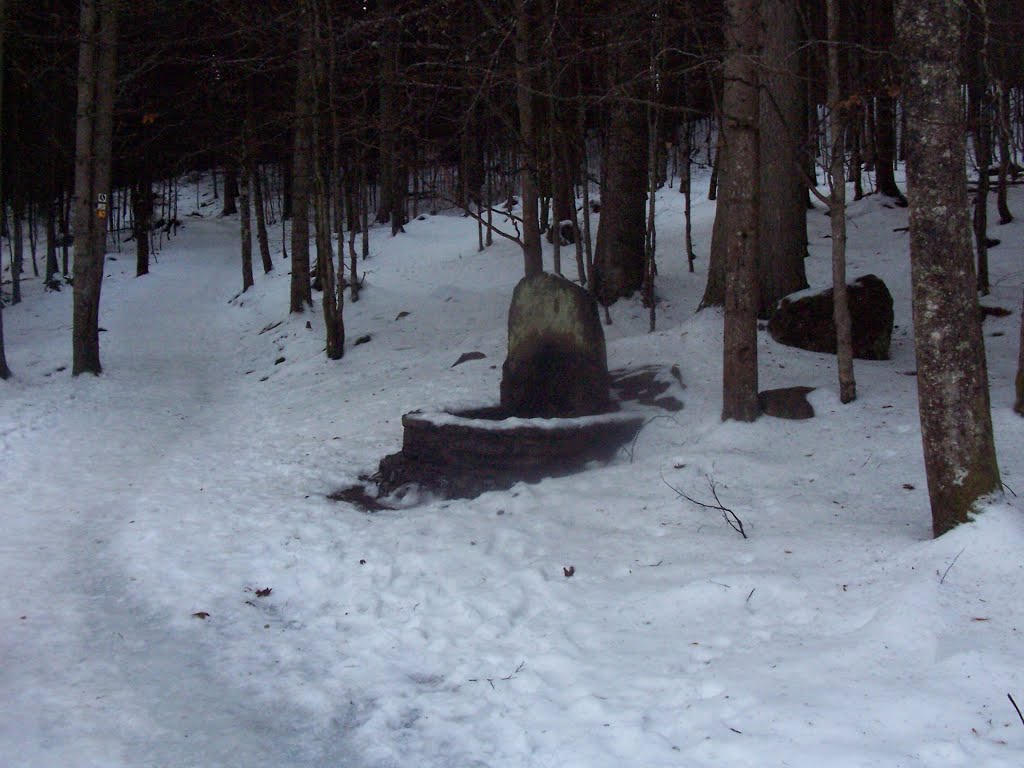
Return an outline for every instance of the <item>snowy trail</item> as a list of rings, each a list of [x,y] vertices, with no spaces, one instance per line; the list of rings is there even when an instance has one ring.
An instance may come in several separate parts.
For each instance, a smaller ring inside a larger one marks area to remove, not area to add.
[[[344,361],[325,360],[321,312],[288,315],[288,262],[238,297],[237,219],[191,218],[146,279],[134,279],[131,252],[109,263],[102,310],[104,376],[69,376],[70,296],[28,285],[26,302],[4,311],[8,358],[15,373],[0,393],[0,768],[176,767],[581,768],[818,768],[1009,768],[1024,765],[1024,730],[1007,694],[1024,701],[1019,660],[1024,532],[1019,500],[994,501],[979,521],[932,542],[920,445],[906,267],[905,214],[874,197],[853,204],[852,274],[878,273],[894,292],[897,325],[891,361],[857,362],[859,401],[840,406],[830,359],[758,339],[764,386],[813,385],[814,420],[721,424],[721,315],[695,312],[705,281],[678,259],[664,259],[656,334],[638,298],[617,304],[606,332],[613,367],[679,364],[686,384],[683,410],[649,422],[630,454],[576,475],[451,502],[410,493],[398,510],[369,514],[326,498],[402,445],[401,414],[416,408],[484,404],[496,398],[505,343],[507,299],[522,268],[521,255],[507,242],[477,254],[474,223],[456,215],[425,216],[396,239],[381,230],[364,265],[364,298],[344,309],[349,340]],[[995,423],[1004,481],[1020,492],[1024,454],[1020,420],[1009,408],[1016,369],[1022,253],[1018,245],[993,251],[993,302],[1015,313],[985,321]],[[681,501],[673,487],[707,500],[712,478],[751,534],[743,540],[714,513]],[[680,195],[669,189],[659,199],[666,253],[681,254]],[[830,281],[826,218],[810,221],[812,285]],[[714,206],[701,203],[695,231],[706,247]],[[1005,243],[1024,243],[1024,221],[1001,230]],[[486,357],[453,366],[469,350]]]
[[[32,507],[37,514],[7,520],[0,550],[1,610],[6,628],[0,637],[0,751],[7,766],[219,766],[352,764],[336,740],[319,744],[286,701],[271,710],[252,700],[215,667],[216,651],[189,627],[175,627],[148,607],[122,557],[126,526],[145,525],[147,515],[173,514],[175,505],[190,503],[180,491],[218,473],[221,467],[196,467],[194,457],[223,455],[234,472],[242,462],[230,459],[232,435],[224,430],[241,422],[247,400],[228,388],[245,372],[223,370],[237,361],[231,352],[239,334],[224,306],[237,279],[234,247],[206,247],[158,270],[161,274],[106,286],[101,325],[110,330],[102,337],[106,373],[98,380],[87,377],[58,385],[41,418],[37,406],[32,424],[20,423],[12,411],[4,444],[23,459],[30,452],[16,450],[19,439],[38,430],[47,431],[48,454],[5,467],[0,488],[12,508]],[[50,483],[47,468],[58,469],[82,492],[72,501]],[[126,419],[104,420],[113,402]],[[23,734],[41,734],[28,753]],[[62,395],[72,400],[69,408],[60,403]]]

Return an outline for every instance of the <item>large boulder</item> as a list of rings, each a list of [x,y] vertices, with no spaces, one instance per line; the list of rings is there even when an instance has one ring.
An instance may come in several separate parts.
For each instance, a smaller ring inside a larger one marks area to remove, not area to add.
[[[836,333],[833,318],[833,289],[829,289],[809,295],[806,290],[781,300],[768,325],[769,332],[778,343],[811,351],[836,354]],[[871,360],[889,360],[889,348],[894,324],[893,299],[884,282],[872,273],[859,278],[847,285],[851,322],[853,354],[855,358]]]
[[[543,273],[521,280],[515,288],[508,316],[508,354],[503,366],[500,390],[501,406],[510,416],[527,417],[572,417],[605,412],[611,408],[610,385],[604,336],[595,299],[576,284],[558,275]]]

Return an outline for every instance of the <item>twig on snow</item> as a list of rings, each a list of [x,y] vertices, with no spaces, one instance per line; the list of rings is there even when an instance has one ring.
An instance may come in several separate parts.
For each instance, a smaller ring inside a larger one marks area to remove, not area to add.
[[[1007,694],[1009,700],[1015,709],[1023,724],[1024,722],[1024,714],[1022,714],[1021,710],[1018,706],[1011,694]]]
[[[624,445],[622,449],[629,458],[630,463],[633,463],[636,444],[641,434],[648,425],[654,421],[660,419],[669,419],[678,425],[678,421],[673,417],[669,415],[657,415],[646,420],[634,436],[628,449]]]
[[[741,535],[744,539],[748,538],[743,523],[733,510],[724,506],[717,493],[717,485],[711,475],[704,474],[715,503],[709,504],[696,500],[671,484],[662,476],[663,482],[680,496],[695,505],[708,509],[720,511],[723,517],[730,527]]]
[[[951,569],[956,562],[958,558],[962,555],[966,548],[962,548],[953,559],[948,566],[940,579],[940,584],[942,584]]]
[[[525,667],[525,659],[516,668],[512,673],[504,677],[500,678],[500,681],[508,681],[514,679],[519,672]],[[488,682],[493,690],[495,687],[495,678],[470,678],[467,682],[479,682],[482,680]]]

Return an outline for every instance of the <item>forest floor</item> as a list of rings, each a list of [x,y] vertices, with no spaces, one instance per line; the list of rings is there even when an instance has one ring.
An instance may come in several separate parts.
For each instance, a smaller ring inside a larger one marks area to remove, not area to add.
[[[452,502],[409,493],[397,509],[368,513],[328,498],[401,447],[401,414],[417,408],[481,406],[497,402],[508,302],[522,268],[522,256],[504,240],[478,254],[475,222],[455,215],[426,216],[396,238],[374,229],[361,299],[345,307],[349,344],[343,361],[325,360],[321,310],[288,316],[288,261],[241,296],[236,218],[182,217],[187,226],[161,250],[149,276],[136,279],[131,244],[108,260],[101,313],[103,376],[70,378],[71,289],[45,294],[39,280],[26,281],[24,303],[4,310],[8,359],[16,376],[0,387],[0,752],[9,768],[277,766],[557,768],[1024,766],[1024,723],[1008,697],[1024,706],[1024,501],[1008,491],[972,523],[932,541],[916,399],[906,213],[875,196],[850,204],[850,276],[877,273],[895,295],[896,328],[890,361],[856,362],[859,400],[840,405],[833,357],[780,346],[760,333],[760,388],[809,385],[816,418],[798,422],[765,417],[750,425],[721,422],[721,314],[695,311],[703,290],[714,204],[694,198],[697,274],[687,273],[682,243],[682,195],[668,188],[658,198],[659,287],[658,331],[647,333],[647,312],[636,299],[615,304],[606,334],[611,368],[678,365],[686,385],[683,410],[651,419],[627,452],[581,473]],[[985,322],[994,422],[1003,481],[1024,498],[1024,421],[1011,412],[1024,274],[1024,219],[993,231],[991,304],[1013,311]],[[830,280],[828,221],[820,210],[809,214],[809,281],[822,288]],[[711,501],[711,484],[750,536],[744,540],[717,514],[680,497]],[[462,353],[477,351],[487,356],[452,367]],[[1024,194],[1010,204],[1024,217]]]

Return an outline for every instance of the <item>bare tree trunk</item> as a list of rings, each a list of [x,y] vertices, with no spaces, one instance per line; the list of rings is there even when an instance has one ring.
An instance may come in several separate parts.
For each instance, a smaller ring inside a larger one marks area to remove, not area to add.
[[[724,306],[726,293],[726,250],[730,228],[729,217],[731,213],[730,207],[722,200],[718,200],[712,230],[705,290],[698,309]],[[724,119],[719,115],[720,135],[716,147],[716,156],[714,164],[721,180],[720,188],[724,190],[731,169],[729,153],[730,149],[724,142]]]
[[[132,230],[136,246],[136,277],[142,276],[149,273],[150,244],[149,239],[152,218],[153,204],[152,185],[146,172],[141,172],[139,178],[133,186],[131,194],[132,214]]]
[[[990,185],[989,168],[992,159],[991,144],[991,128],[989,116],[987,89],[983,83],[976,83],[969,87],[970,95],[969,100],[974,126],[975,149],[978,166],[978,176],[977,187],[973,203],[973,225],[977,263],[977,290],[983,295],[988,295],[990,291],[988,263],[988,239],[987,235],[988,215],[987,209]]]
[[[905,67],[903,91],[911,151],[907,164],[913,300],[920,419],[934,534],[939,535],[968,520],[980,498],[1000,490],[1000,478],[993,437],[984,344],[975,291],[976,283],[970,238],[971,228],[968,212],[964,130],[958,67],[950,66],[960,48],[960,3],[956,0],[898,0],[896,26]]]
[[[24,252],[23,221],[23,203],[17,201],[11,207],[10,265],[12,289],[12,306],[21,303],[21,274],[23,270]]]
[[[311,41],[309,24],[305,18],[301,21],[296,82],[296,94],[291,196],[292,230],[291,234],[292,262],[290,293],[290,313],[302,313],[306,306],[312,306],[312,301],[309,247],[309,204],[311,180],[310,145],[312,126],[311,101]],[[303,15],[307,14],[309,10],[304,8]]]
[[[76,128],[75,187],[76,196],[73,307],[73,376],[85,373],[100,374],[102,370],[99,349],[99,306],[106,242],[106,227],[109,208],[106,198],[110,185],[113,106],[116,83],[116,45],[117,3],[113,0],[81,0],[78,96]]]
[[[846,183],[844,171],[845,149],[845,125],[840,88],[839,25],[839,0],[827,0],[826,7],[829,43],[828,54],[828,97],[830,112],[831,151],[830,174],[831,195],[829,208],[832,241],[833,319],[836,330],[838,376],[841,402],[845,404],[856,400],[856,386],[853,364],[852,336],[846,278],[846,250],[847,238],[845,209],[846,203]]]
[[[273,270],[273,263],[271,258],[266,219],[265,205],[260,167],[250,160],[250,166],[246,173],[251,180],[254,201],[255,215],[257,226],[257,239],[265,275]]]
[[[57,254],[57,208],[60,204],[59,200],[51,203],[47,206],[46,227],[47,242],[44,275],[44,284],[47,288],[51,288],[59,269]]]
[[[336,271],[331,233],[329,188],[324,172],[325,140],[324,95],[328,87],[328,69],[334,62],[324,62],[329,47],[324,38],[328,25],[324,17],[325,11],[321,0],[305,0],[307,21],[310,26],[307,35],[312,47],[310,58],[311,67],[309,73],[313,112],[315,116],[311,133],[311,163],[313,170],[314,198],[314,214],[319,275],[322,283],[322,304],[326,335],[326,354],[329,359],[338,360],[344,356],[345,331],[343,318],[344,296],[344,252],[340,254],[340,269]]]
[[[726,48],[724,64],[723,130],[730,166],[722,181],[720,206],[727,211],[728,230],[725,234],[726,275],[723,374],[723,420],[753,421],[759,417],[757,353],[757,258],[759,234],[759,131],[758,66],[762,51],[760,5],[759,0],[726,0]]]
[[[808,287],[804,265],[807,249],[806,231],[807,189],[801,171],[805,161],[803,149],[805,108],[800,76],[801,22],[798,3],[788,0],[762,0],[761,9],[765,31],[760,104],[760,228],[758,244],[758,316],[768,319],[783,296]]]
[[[225,171],[224,184],[224,200],[221,215],[222,217],[238,213],[237,201],[239,194],[239,179],[237,169],[233,164],[229,164]]]
[[[637,78],[638,82],[627,85],[616,84],[621,91],[612,105],[608,134],[608,148],[602,163],[606,180],[602,188],[601,213],[594,251],[595,295],[602,304],[608,305],[643,288],[647,269],[646,246],[646,217],[649,174],[656,174],[654,169],[649,167],[649,140],[650,128],[645,110],[636,103],[651,97],[648,85]],[[643,72],[650,63],[641,57],[645,52],[637,46],[627,46],[618,54],[615,68],[619,80],[632,77],[634,72]]]
[[[1022,300],[1019,347],[1018,368],[1015,384],[1016,396],[1014,408],[1015,412],[1024,417],[1024,300]]]
[[[4,50],[6,22],[6,0],[0,0],[0,114],[2,114],[3,90]],[[11,377],[11,371],[6,360],[3,327],[3,298],[0,294],[0,380],[5,380]],[[3,127],[0,123],[0,180],[2,180],[3,134]],[[0,200],[4,199],[0,192]]]
[[[400,145],[400,133],[401,117],[397,97],[400,57],[400,36],[399,17],[392,0],[384,0],[380,4],[382,34],[379,45],[380,99],[378,131],[380,139],[379,151],[380,171],[380,196],[376,221],[381,224],[391,222],[392,237],[403,231],[406,220],[406,202],[407,178]]]
[[[887,94],[882,94],[877,99],[877,112],[875,132],[876,167],[876,184],[879,192],[896,200],[899,205],[906,205],[906,199],[896,184],[894,173],[896,155],[895,98]]]
[[[692,125],[690,120],[686,119],[683,123],[683,134],[682,149],[684,155],[680,173],[680,186],[684,196],[685,239],[684,244],[689,272],[694,273],[695,252],[693,247],[691,210],[692,196]]]
[[[243,286],[242,291],[244,292],[254,285],[252,250],[251,216],[250,209],[249,182],[250,177],[244,170],[247,164],[247,158],[244,158],[240,166],[243,170],[239,177],[241,182],[237,199],[240,223],[240,238]]]
[[[539,154],[534,129],[535,114],[533,102],[531,40],[533,29],[532,17],[535,0],[517,0],[515,43],[516,69],[516,88],[522,163],[520,172],[523,222],[522,244],[524,259],[524,274],[528,277],[543,272],[543,261],[538,207],[537,160]]]
[[[998,123],[998,129],[997,133],[1000,153],[997,199],[997,206],[1000,218],[999,225],[1004,225],[1013,221],[1013,216],[1007,203],[1008,179],[1011,159],[1010,140],[1011,136],[1010,117],[1010,100],[1008,87],[1003,83],[999,83],[997,87],[998,95],[997,107]]]

